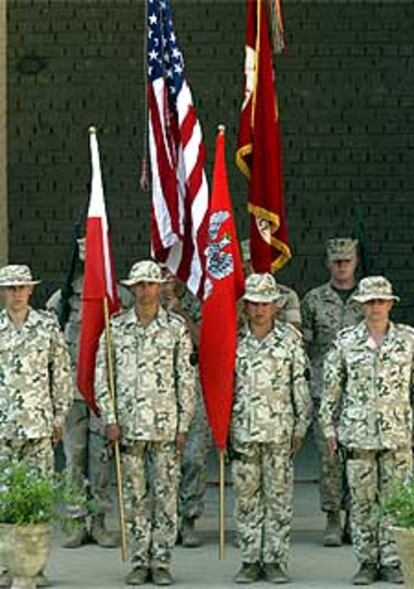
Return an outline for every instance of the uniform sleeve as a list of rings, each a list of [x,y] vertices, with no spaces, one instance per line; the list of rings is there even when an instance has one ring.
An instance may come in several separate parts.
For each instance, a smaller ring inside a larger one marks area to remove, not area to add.
[[[94,385],[95,389],[95,396],[96,404],[99,410],[103,425],[113,424],[117,421],[109,390],[108,383],[107,361],[106,340],[105,332],[103,332],[100,338],[97,352],[95,370],[95,381]],[[114,341],[112,338],[112,345],[114,350]]]
[[[52,312],[56,315],[58,315],[60,309],[61,295],[61,288],[53,293],[47,301],[45,306],[47,310]]]
[[[304,340],[307,346],[313,341],[314,337],[313,327],[314,319],[314,315],[312,301],[310,294],[308,293],[303,299],[301,305],[301,313],[303,333]]]
[[[292,324],[296,326],[302,326],[302,321],[301,312],[299,298],[296,292],[290,290],[286,298],[286,302],[283,308],[284,321]]]
[[[323,387],[321,403],[319,414],[319,419],[324,432],[325,438],[336,437],[336,424],[338,411],[345,379],[345,369],[342,352],[337,340],[325,357],[323,368]]]
[[[292,374],[293,399],[294,403],[295,419],[294,434],[303,439],[311,420],[312,409],[312,405],[310,393],[306,375],[307,360],[301,340],[298,338],[293,351]]]
[[[185,325],[181,325],[179,332],[179,340],[177,344],[177,351],[175,361],[176,389],[178,408],[178,433],[187,433],[195,410],[195,388],[196,384],[195,377],[195,369],[190,363],[190,358],[193,348],[191,338]]]
[[[49,355],[50,387],[54,418],[53,426],[62,428],[64,424],[65,418],[73,401],[74,390],[74,386],[70,364],[70,359],[67,347],[57,322],[53,321],[51,343]]]

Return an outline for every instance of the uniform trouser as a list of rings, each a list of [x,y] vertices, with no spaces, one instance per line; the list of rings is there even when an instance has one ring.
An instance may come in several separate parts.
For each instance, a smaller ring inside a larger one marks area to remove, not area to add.
[[[208,425],[205,412],[204,403],[200,392],[197,398],[195,413],[191,423],[185,447],[181,457],[181,473],[178,494],[178,513],[180,517],[192,519],[200,517],[204,510],[204,500],[207,482],[207,454],[210,437]]]
[[[396,552],[395,542],[391,530],[391,523],[389,518],[381,513],[380,506],[396,482],[405,480],[412,472],[412,455],[411,448],[398,450],[368,451],[349,451],[346,464],[351,497],[351,519],[353,546],[357,558],[360,563],[368,563],[385,566],[395,566],[399,564],[399,559]]]
[[[246,563],[262,562],[267,563],[277,562],[286,569],[288,562],[292,515],[293,467],[289,444],[261,443],[233,443],[233,453],[232,471],[235,502],[235,519],[242,561]]]
[[[84,402],[80,400],[75,400],[66,419],[64,435],[64,446],[67,465],[67,471],[72,482],[81,490],[85,489],[85,495],[82,507],[87,505],[90,496],[94,503],[94,508],[96,515],[107,513],[111,507],[109,492],[111,462],[108,458],[105,438],[101,433],[98,420]]]
[[[126,516],[129,540],[129,547],[133,566],[154,567],[168,567],[171,560],[171,552],[176,540],[177,526],[177,473],[179,467],[175,442],[138,442],[132,445],[122,447],[122,462],[124,477],[124,489]]]
[[[321,509],[325,512],[337,512],[348,507],[349,500],[348,493],[348,487],[346,481],[345,463],[342,455],[338,452],[334,457],[330,457],[327,447],[325,438],[317,416],[315,414],[312,425],[313,436],[317,448],[320,464],[320,478],[319,485]],[[316,408],[320,402],[314,401]]]
[[[16,438],[9,440],[0,440],[0,462],[11,463],[24,461],[30,469],[36,470],[44,476],[51,476],[54,471],[54,458],[52,445],[50,436],[44,438],[32,439]]]

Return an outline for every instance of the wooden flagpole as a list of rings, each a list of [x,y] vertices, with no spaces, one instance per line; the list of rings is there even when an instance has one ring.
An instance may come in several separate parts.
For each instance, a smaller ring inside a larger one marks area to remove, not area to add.
[[[125,515],[123,496],[123,483],[121,465],[119,439],[114,442],[115,461],[116,467],[116,475],[118,495],[119,519],[121,539],[121,555],[124,563],[127,559],[127,547]],[[110,396],[115,416],[116,414],[115,380],[114,375],[112,353],[112,345],[109,321],[109,310],[107,297],[104,297],[103,303],[104,309],[105,334],[106,338],[107,362],[108,383]]]

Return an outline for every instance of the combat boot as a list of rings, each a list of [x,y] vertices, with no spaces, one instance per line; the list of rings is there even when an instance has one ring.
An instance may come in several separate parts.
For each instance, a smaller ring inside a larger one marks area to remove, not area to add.
[[[402,572],[400,566],[381,566],[379,572],[379,579],[386,582],[394,584],[403,584],[404,581]]]
[[[173,584],[173,579],[171,574],[168,568],[157,568],[152,569],[152,579],[154,584],[160,586],[165,586]]]
[[[261,568],[259,563],[242,563],[242,566],[235,576],[233,581],[237,584],[250,584],[260,580],[261,574]]]
[[[369,563],[362,563],[358,571],[353,577],[352,581],[353,585],[369,585],[374,583],[377,579],[377,568],[375,564]]]
[[[263,571],[265,580],[273,584],[285,584],[290,582],[290,579],[286,573],[281,566],[277,563],[265,563],[263,567]]]
[[[182,521],[180,533],[182,546],[188,548],[196,548],[201,546],[201,542],[200,538],[196,535],[195,530],[195,518],[183,518]]]
[[[120,543],[120,538],[119,533],[115,532],[108,531],[105,527],[104,514],[100,514],[92,518],[91,529],[91,539],[101,547],[106,548],[111,548],[118,547]]]
[[[48,578],[45,574],[43,570],[36,576],[35,581],[36,587],[39,588],[49,587],[51,584]]]
[[[128,574],[125,579],[125,583],[128,585],[141,585],[145,584],[148,579],[149,575],[149,569],[146,567],[139,566],[132,569]]]
[[[327,521],[325,531],[324,530],[323,543],[324,545],[330,547],[337,547],[342,545],[341,536],[341,527],[340,516],[339,512],[333,511],[327,511]]]
[[[12,583],[12,579],[10,575],[7,570],[3,570],[3,571],[0,575],[0,589],[8,589],[11,587]]]
[[[88,542],[90,538],[87,529],[85,520],[81,522],[83,523],[78,523],[73,529],[67,530],[65,536],[65,540],[62,547],[71,549],[80,547]]]

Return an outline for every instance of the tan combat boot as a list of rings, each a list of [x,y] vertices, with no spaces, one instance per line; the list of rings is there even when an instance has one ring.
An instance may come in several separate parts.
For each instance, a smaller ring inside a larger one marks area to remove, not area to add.
[[[375,564],[369,563],[362,563],[358,571],[353,577],[352,581],[353,585],[371,585],[376,581],[378,576],[377,572],[377,568]]]
[[[195,522],[194,518],[183,518],[181,526],[180,534],[182,546],[188,548],[196,548],[201,546],[201,542],[200,538],[196,535],[195,530]]]
[[[233,581],[237,584],[250,584],[260,580],[261,576],[261,567],[259,563],[242,563],[242,566],[235,576]]]
[[[337,547],[342,545],[341,535],[342,537],[340,516],[339,512],[331,511],[327,511],[327,520],[326,527],[324,532],[323,541],[324,546],[333,547]]]
[[[120,543],[120,537],[119,533],[107,530],[105,526],[105,518],[104,514],[100,514],[93,517],[91,525],[91,537],[93,541],[97,543],[100,547],[107,548],[111,548],[118,547]]]
[[[80,547],[85,544],[89,542],[89,534],[87,530],[86,521],[82,520],[81,522],[76,523],[72,529],[70,528],[66,530],[64,543],[62,547],[71,549]]]

